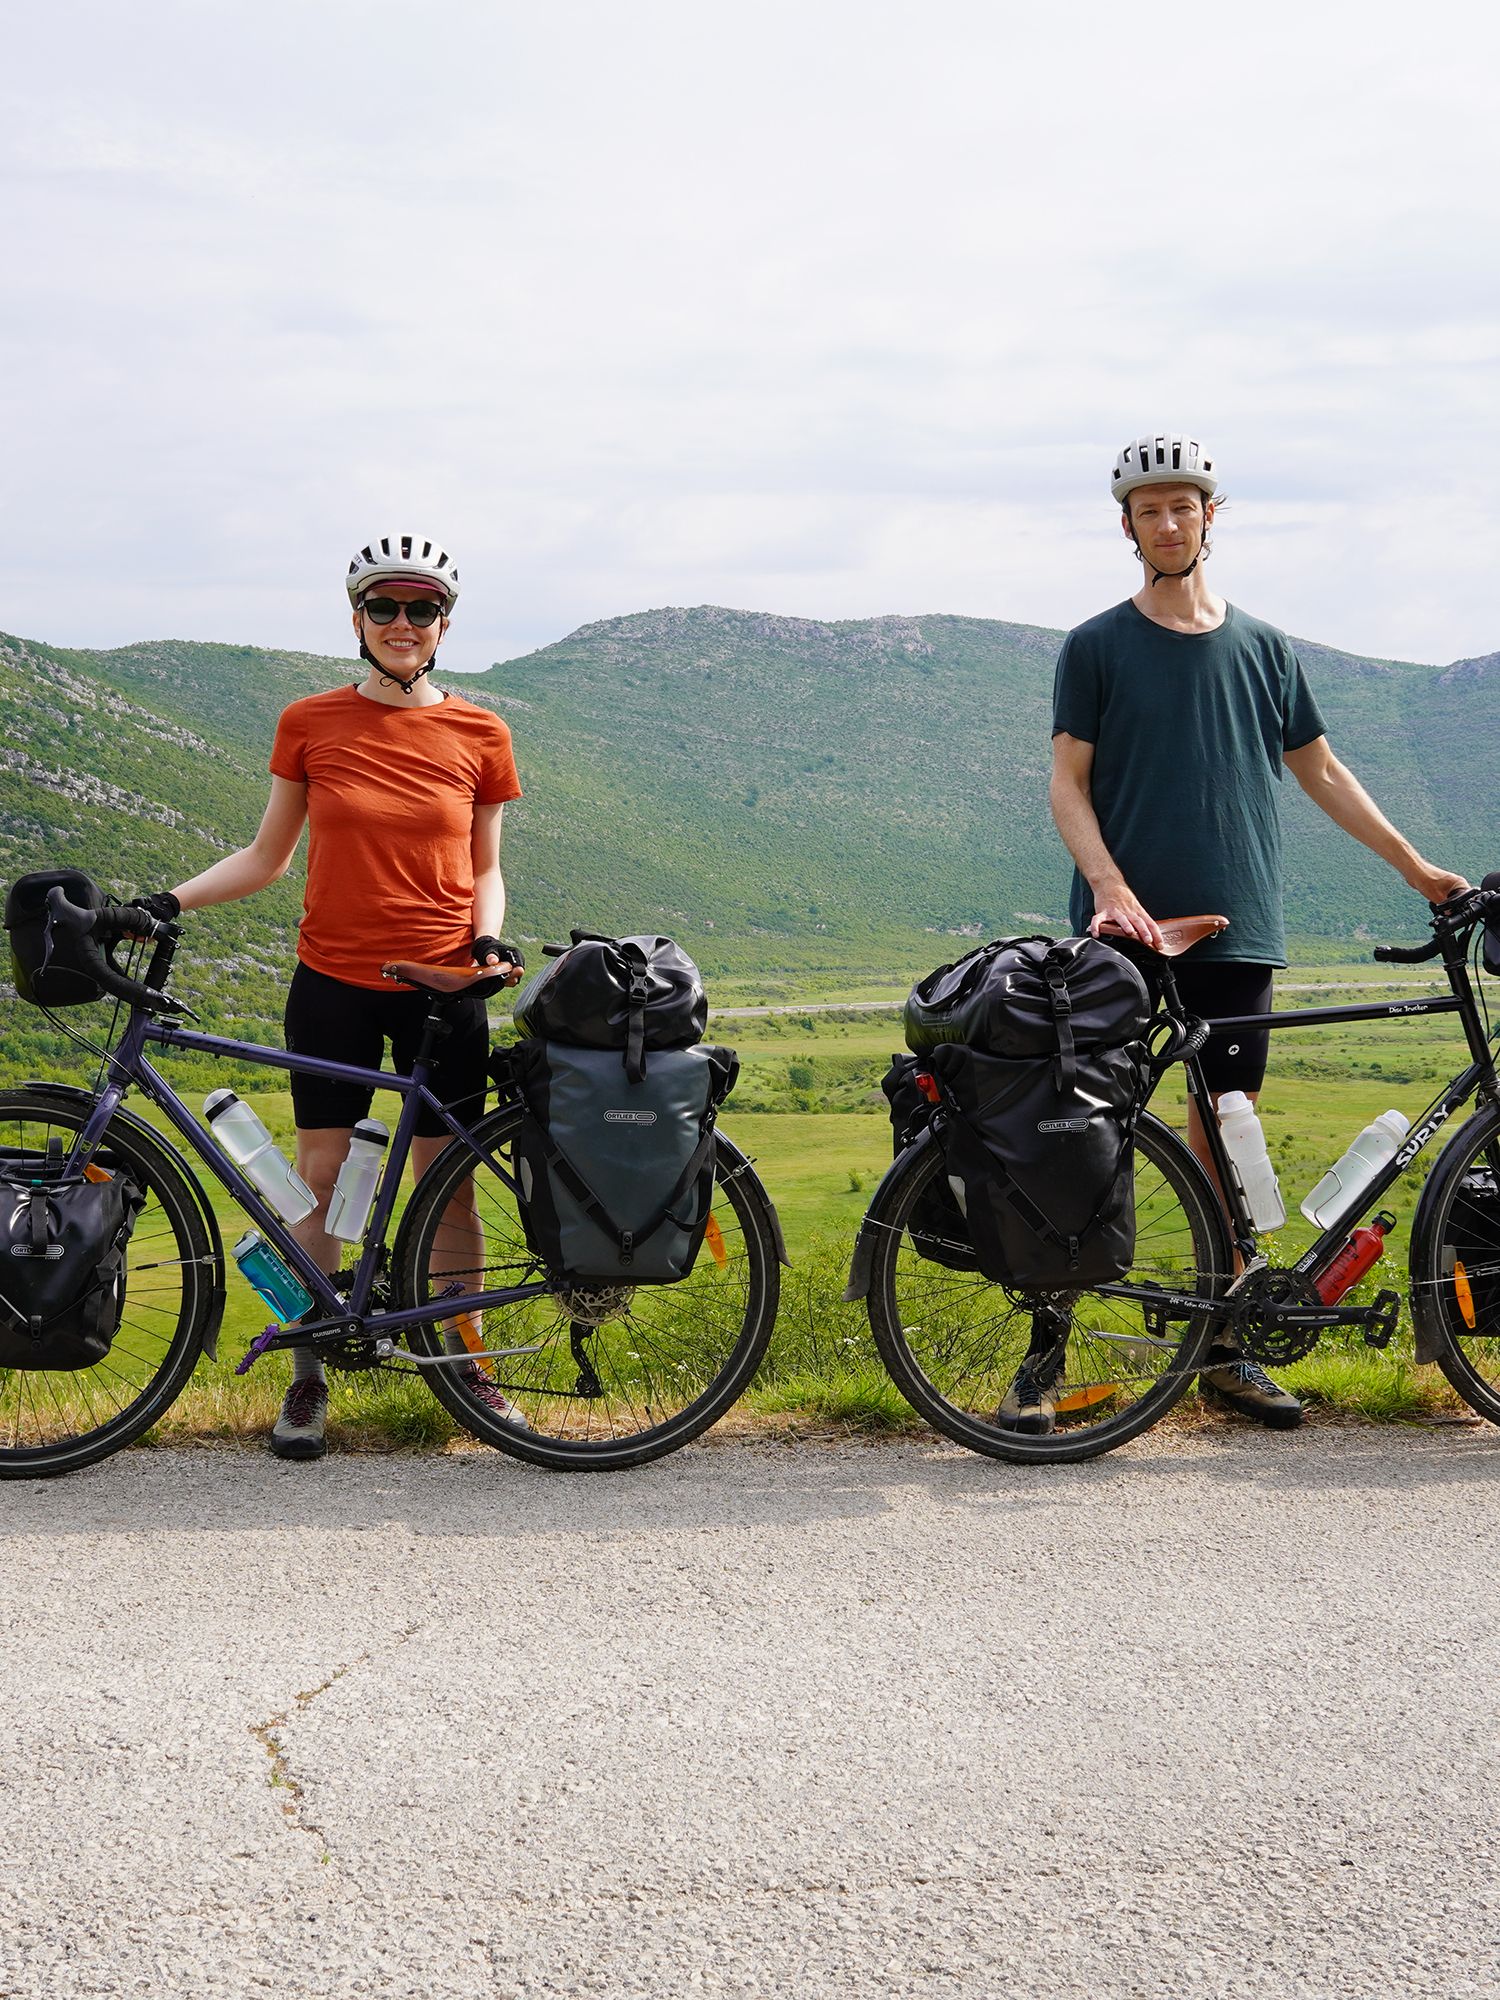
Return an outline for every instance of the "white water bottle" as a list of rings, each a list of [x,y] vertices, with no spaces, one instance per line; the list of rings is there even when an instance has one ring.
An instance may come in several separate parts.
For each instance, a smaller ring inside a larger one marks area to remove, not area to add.
[[[218,1089],[206,1095],[202,1108],[215,1138],[280,1216],[289,1223],[299,1223],[316,1208],[316,1197],[279,1151],[259,1115],[231,1089]]]
[[[1364,1190],[1393,1159],[1410,1130],[1410,1120],[1398,1110],[1390,1108],[1363,1129],[1335,1165],[1324,1174],[1301,1203],[1302,1215],[1321,1228],[1327,1227]]]
[[[1218,1101],[1218,1117],[1225,1146],[1244,1193],[1251,1220],[1257,1231],[1275,1230],[1285,1222],[1285,1209],[1260,1121],[1246,1093],[1229,1090]]]
[[[344,1241],[357,1242],[364,1234],[379,1181],[388,1139],[388,1128],[379,1120],[363,1119],[354,1126],[348,1151],[339,1171],[330,1203],[325,1227],[329,1235]]]

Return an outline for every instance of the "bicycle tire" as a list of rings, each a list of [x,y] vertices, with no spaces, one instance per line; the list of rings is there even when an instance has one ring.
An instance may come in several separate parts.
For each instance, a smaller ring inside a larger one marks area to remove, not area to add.
[[[1137,1238],[1135,1262],[1125,1282],[1138,1284],[1140,1303],[1090,1291],[1055,1295],[1071,1316],[1055,1431],[1026,1436],[997,1423],[998,1406],[1030,1344],[1037,1299],[1010,1293],[976,1271],[961,1271],[919,1256],[911,1242],[910,1223],[918,1203],[947,1167],[938,1141],[929,1133],[903,1156],[877,1193],[866,1224],[875,1228],[867,1303],[873,1336],[885,1366],[904,1397],[922,1417],[957,1443],[1006,1461],[1058,1463],[1089,1458],[1127,1443],[1161,1418],[1189,1387],[1211,1338],[1212,1318],[1205,1313],[1146,1324],[1151,1285],[1214,1298],[1227,1282],[1233,1254],[1217,1195],[1203,1168],[1176,1134],[1149,1113],[1139,1121],[1135,1147]]]
[[[128,1243],[122,1320],[108,1355],[93,1367],[75,1371],[0,1369],[0,1478],[39,1478],[78,1470],[133,1443],[166,1412],[186,1384],[202,1350],[217,1286],[222,1294],[222,1269],[202,1217],[198,1192],[176,1155],[136,1119],[123,1112],[110,1122],[96,1160],[128,1171],[147,1194]],[[21,1089],[0,1091],[0,1148],[43,1152],[50,1133],[70,1144],[93,1109],[88,1098]]]
[[[422,1371],[430,1389],[456,1419],[481,1441],[529,1462],[557,1469],[619,1470],[664,1455],[704,1432],[731,1407],[751,1381],[769,1344],[779,1298],[779,1230],[768,1198],[746,1157],[719,1132],[715,1141],[715,1225],[689,1276],[672,1284],[634,1287],[623,1310],[596,1327],[581,1326],[558,1289],[476,1316],[462,1315],[466,1337],[490,1349],[535,1344],[537,1352],[490,1363]],[[457,1281],[477,1290],[542,1280],[527,1247],[514,1184],[475,1164],[470,1149],[455,1141],[430,1167],[412,1197],[396,1241],[393,1263],[402,1304],[424,1303]],[[479,1260],[443,1232],[444,1216],[471,1177],[484,1245]],[[503,1106],[475,1126],[474,1138],[508,1167],[520,1113]],[[498,1415],[465,1384],[468,1367],[480,1367],[526,1420],[525,1430]],[[443,1323],[408,1332],[413,1351],[429,1356],[453,1351]]]
[[[1481,1292],[1473,1283],[1465,1286],[1472,1324],[1466,1319],[1455,1280],[1454,1217],[1464,1176],[1480,1162],[1492,1169],[1500,1160],[1500,1111],[1492,1107],[1478,1111],[1465,1121],[1441,1152],[1424,1187],[1414,1219],[1410,1263],[1410,1302],[1418,1336],[1449,1382],[1471,1408],[1492,1423],[1500,1424],[1500,1279],[1491,1278]],[[1468,1248],[1478,1221],[1474,1209],[1467,1207],[1461,1233]],[[1500,1223],[1494,1227],[1494,1262],[1500,1266]]]

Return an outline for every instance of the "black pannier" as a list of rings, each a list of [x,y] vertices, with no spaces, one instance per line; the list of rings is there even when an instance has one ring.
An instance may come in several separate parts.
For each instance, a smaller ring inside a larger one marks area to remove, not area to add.
[[[953,1044],[940,1045],[927,1060],[941,1093],[942,1113],[938,1129],[955,1194],[959,1193],[980,1270],[993,1280],[1023,1291],[1077,1289],[1123,1277],[1134,1255],[1133,1136],[1148,1077],[1145,1045],[1136,1042],[1119,1048],[1095,1049],[1066,1066],[1050,1058],[1015,1061]]]
[[[713,1198],[714,1127],[718,1107],[733,1087],[739,1064],[733,1051],[711,1045],[653,1052],[644,1077],[632,1082],[617,1050],[597,1050],[532,1039],[502,1053],[497,1074],[517,1089],[525,1111],[515,1153],[529,1247],[550,1275],[577,1286],[673,1282],[689,1274],[702,1244]]]
[[[48,938],[46,896],[53,887],[61,887],[72,904],[97,912],[106,904],[102,893],[89,876],[77,870],[51,870],[27,874],[11,885],[6,898],[3,920],[10,937],[13,982],[21,1000],[53,1009],[91,1002],[101,997],[102,989],[92,975],[68,963],[68,939],[61,934]]]
[[[975,1271],[980,1268],[966,1219],[946,1176],[934,1181],[914,1208],[907,1228],[917,1254],[952,1269]],[[927,1059],[912,1055],[894,1054],[881,1086],[890,1104],[894,1153],[898,1157],[929,1129],[936,1107],[916,1083],[917,1073],[931,1069]]]
[[[907,1042],[934,1079],[940,1102],[931,1123],[945,1154],[948,1190],[964,1228],[955,1232],[938,1190],[931,1191],[924,1220],[935,1239],[974,1246],[972,1265],[992,1280],[1025,1291],[1078,1289],[1124,1276],[1134,1256],[1133,1136],[1152,1073],[1145,1037],[1153,1008],[1140,970],[1108,945],[1092,938],[1031,938],[993,941],[932,974],[914,989],[904,1010]],[[941,1258],[961,1268],[956,1250]]]
[[[1039,936],[996,940],[979,947],[955,963],[938,968],[914,988],[903,1011],[907,1047],[920,1054],[956,1042],[990,1055],[1018,1058],[1128,1043],[1143,1038],[1152,1012],[1152,1000],[1139,970],[1110,946],[1090,936],[1058,940]]]
[[[1483,934],[1482,956],[1485,970],[1492,975],[1500,977],[1500,912],[1487,918]],[[1491,872],[1484,876],[1480,887],[1486,890],[1500,890],[1500,872]]]
[[[1492,1338],[1500,1334],[1500,1195],[1493,1170],[1476,1166],[1463,1175],[1450,1212],[1445,1249],[1452,1251],[1454,1296],[1462,1331],[1455,1329],[1461,1339],[1465,1331]]]
[[[645,1051],[685,1049],[701,1041],[707,1022],[707,1000],[699,969],[672,939],[656,936],[607,937],[573,930],[571,946],[558,951],[520,996],[513,1015],[521,1033],[578,1048],[624,1050],[628,1074],[637,1081],[645,1074]]]
[[[0,1161],[0,1368],[71,1371],[90,1367],[107,1358],[125,1306],[125,1248],[146,1195],[128,1175],[117,1171],[106,1178],[61,1182],[61,1140],[54,1140],[47,1154],[12,1155]]]

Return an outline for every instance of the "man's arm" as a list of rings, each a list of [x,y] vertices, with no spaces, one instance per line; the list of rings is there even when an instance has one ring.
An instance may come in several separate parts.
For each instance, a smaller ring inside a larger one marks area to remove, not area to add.
[[[1091,784],[1094,744],[1061,731],[1053,736],[1053,764],[1050,791],[1051,810],[1060,835],[1092,891],[1096,908],[1090,929],[1097,936],[1101,922],[1106,920],[1158,950],[1163,939],[1159,927],[1130,889],[1107,847],[1092,803]]]
[[[1284,752],[1284,762],[1303,790],[1336,824],[1398,871],[1409,886],[1435,905],[1468,885],[1464,876],[1428,863],[1384,816],[1356,778],[1334,755],[1325,735],[1302,747]]]

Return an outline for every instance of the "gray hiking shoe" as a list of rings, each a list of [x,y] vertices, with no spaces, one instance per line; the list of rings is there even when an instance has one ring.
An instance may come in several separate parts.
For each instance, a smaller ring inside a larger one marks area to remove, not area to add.
[[[1214,1345],[1205,1357],[1207,1365],[1199,1372],[1198,1385],[1224,1406],[1271,1428],[1294,1428],[1302,1422],[1303,1406],[1295,1396],[1276,1383],[1259,1365],[1235,1349]]]
[[[530,1429],[526,1417],[503,1393],[479,1364],[472,1362],[454,1370],[454,1374],[472,1397],[513,1428],[520,1430]]]
[[[326,1384],[312,1377],[293,1383],[286,1393],[281,1412],[271,1434],[270,1443],[272,1452],[280,1458],[291,1460],[310,1460],[323,1456],[326,1450],[324,1431],[328,1399]]]
[[[1000,1427],[1026,1435],[1048,1435],[1055,1429],[1056,1411],[1055,1391],[1063,1370],[1065,1342],[1049,1348],[1026,1355],[996,1413],[995,1422]]]

